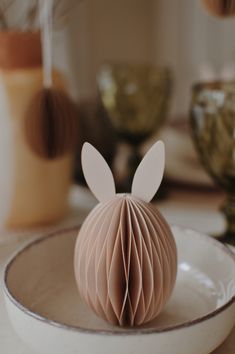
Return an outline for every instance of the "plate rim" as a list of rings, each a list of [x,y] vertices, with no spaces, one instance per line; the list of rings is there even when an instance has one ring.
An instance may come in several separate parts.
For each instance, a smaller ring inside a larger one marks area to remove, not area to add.
[[[153,328],[140,328],[136,327],[132,329],[122,328],[117,331],[114,329],[100,329],[84,328],[79,326],[69,325],[65,323],[56,321],[41,315],[31,310],[17,300],[8,287],[7,282],[8,276],[10,269],[17,258],[34,246],[51,238],[60,236],[67,232],[78,231],[82,224],[78,224],[78,225],[51,232],[45,236],[42,236],[28,243],[15,252],[6,265],[3,274],[3,292],[6,298],[15,306],[26,315],[45,324],[50,325],[57,328],[79,333],[82,334],[103,335],[108,336],[129,336],[159,334],[170,332],[186,328],[189,328],[209,320],[217,316],[235,303],[235,294],[223,305],[213,311],[189,321],[167,327]],[[230,257],[235,262],[235,256],[228,246],[224,245],[217,240],[207,235],[195,230],[176,225],[170,225],[171,229],[181,231],[192,234],[193,233],[196,237],[205,239],[207,242],[211,243],[216,247],[220,249]]]

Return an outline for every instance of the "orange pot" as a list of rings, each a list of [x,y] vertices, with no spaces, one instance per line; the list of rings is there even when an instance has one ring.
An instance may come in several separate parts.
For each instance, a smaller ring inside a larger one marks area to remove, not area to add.
[[[15,227],[24,227],[47,224],[59,219],[67,212],[67,197],[71,179],[72,154],[51,161],[42,159],[32,152],[26,141],[24,132],[26,111],[33,97],[42,87],[41,49],[39,33],[25,32],[1,32],[0,37],[0,226]],[[65,88],[64,80],[61,74],[55,71],[53,75],[54,86],[61,89]]]
[[[3,69],[8,69],[29,68],[34,67],[41,66],[42,62],[40,34],[40,32],[30,32],[8,31],[4,32],[0,32],[0,67]]]

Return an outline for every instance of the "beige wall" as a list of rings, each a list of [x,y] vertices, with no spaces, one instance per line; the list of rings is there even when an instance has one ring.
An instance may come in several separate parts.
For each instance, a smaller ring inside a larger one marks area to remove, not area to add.
[[[69,41],[73,55],[71,62],[72,67],[78,83],[78,92],[80,96],[88,95],[94,92],[96,88],[95,79],[96,73],[102,63],[106,60],[133,61],[148,61],[153,59],[153,23],[152,18],[153,0],[120,0],[116,1],[110,0],[86,0],[78,6],[77,13],[73,15],[73,19],[70,25]]]
[[[191,84],[196,80],[200,79],[202,68],[212,64],[217,71],[221,71],[223,66],[231,61],[235,64],[235,43],[234,39],[235,27],[235,19],[225,21],[217,20],[205,12],[199,0],[83,0],[74,11],[68,30],[67,36],[68,40],[64,40],[66,51],[57,57],[57,61],[67,67],[75,96],[84,97],[92,94],[96,91],[95,75],[102,62],[107,60],[151,61],[161,64],[168,64],[173,68],[175,76],[175,93],[172,111],[174,115],[186,113],[189,105]],[[61,41],[57,42],[61,49]]]
[[[209,15],[202,5],[201,0],[155,0],[155,26],[154,33],[155,37],[154,48],[154,57],[156,62],[161,63],[169,63],[174,70],[175,82],[175,90],[172,110],[173,114],[187,114],[190,100],[192,82],[209,78],[220,78],[226,71],[226,78],[235,78],[235,19],[233,18],[222,20]]]

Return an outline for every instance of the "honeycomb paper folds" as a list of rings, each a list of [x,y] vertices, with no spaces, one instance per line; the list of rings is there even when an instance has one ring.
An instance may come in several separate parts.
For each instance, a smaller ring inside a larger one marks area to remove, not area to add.
[[[168,224],[158,210],[149,202],[159,187],[164,171],[164,146],[162,142],[157,142],[145,156],[138,168],[134,177],[132,189],[132,194],[115,194],[115,186],[111,171],[99,153],[89,144],[84,145],[82,153],[82,161],[85,177],[90,188],[101,202],[90,213],[82,226],[77,240],[75,252],[75,274],[79,290],[83,298],[95,312],[100,317],[115,325],[127,326],[140,325],[151,320],[161,312],[172,291],[175,283],[177,264],[177,256],[175,243]]]

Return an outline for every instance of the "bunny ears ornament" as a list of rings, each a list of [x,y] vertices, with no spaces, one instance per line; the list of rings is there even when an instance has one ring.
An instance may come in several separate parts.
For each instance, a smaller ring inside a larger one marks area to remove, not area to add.
[[[164,143],[158,140],[146,154],[136,171],[133,181],[131,194],[116,194],[114,181],[111,170],[101,155],[92,145],[85,143],[82,150],[82,165],[85,178],[89,187],[100,203],[93,209],[84,222],[80,230],[76,243],[74,264],[76,280],[81,296],[96,314],[113,325],[126,326],[140,325],[153,319],[161,312],[171,294],[175,284],[177,268],[177,253],[174,238],[166,221],[157,209],[150,203],[161,183],[163,177],[165,160]]]

